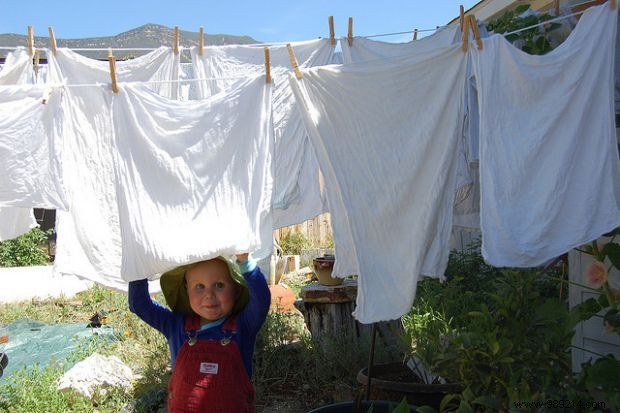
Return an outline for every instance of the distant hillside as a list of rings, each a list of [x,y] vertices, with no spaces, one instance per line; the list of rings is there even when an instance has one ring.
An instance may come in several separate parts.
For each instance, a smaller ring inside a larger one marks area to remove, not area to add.
[[[129,48],[133,47],[146,48],[154,48],[164,45],[172,46],[174,35],[174,29],[161,25],[149,23],[134,29],[112,36],[77,39],[63,39],[60,35],[59,29],[55,31],[57,46],[73,48]],[[204,45],[248,44],[259,42],[248,36],[239,36],[224,34],[204,34]],[[0,34],[0,46],[27,46],[27,36],[16,34]],[[198,46],[200,33],[180,30],[180,46],[185,47]],[[37,29],[35,26],[35,47],[49,47],[50,43],[46,27],[44,32],[46,36],[36,36]],[[118,59],[129,56],[138,56],[148,52],[142,51],[119,51],[114,53]],[[88,57],[105,59],[108,52],[83,52],[78,52]],[[1,56],[6,55],[6,51],[0,51]],[[190,57],[186,51],[184,58]]]

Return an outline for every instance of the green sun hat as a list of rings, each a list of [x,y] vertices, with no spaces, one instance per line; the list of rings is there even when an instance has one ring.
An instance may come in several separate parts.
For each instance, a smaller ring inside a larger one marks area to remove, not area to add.
[[[161,289],[168,305],[174,312],[179,312],[186,315],[194,315],[195,313],[191,308],[187,291],[185,279],[186,272],[203,262],[208,260],[200,261],[183,265],[175,268],[162,274],[160,281]],[[241,286],[240,294],[236,301],[231,314],[235,314],[241,311],[249,301],[249,290],[245,279],[241,273],[239,266],[223,256],[219,256],[215,258],[227,264],[230,276],[233,281]]]

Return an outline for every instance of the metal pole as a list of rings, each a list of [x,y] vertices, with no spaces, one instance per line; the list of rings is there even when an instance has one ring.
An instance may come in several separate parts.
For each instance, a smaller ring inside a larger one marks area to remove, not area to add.
[[[365,399],[370,401],[370,391],[371,385],[372,369],[374,356],[376,336],[376,323],[372,323],[371,340],[371,345],[369,353],[368,365],[367,370],[367,378],[366,395]]]

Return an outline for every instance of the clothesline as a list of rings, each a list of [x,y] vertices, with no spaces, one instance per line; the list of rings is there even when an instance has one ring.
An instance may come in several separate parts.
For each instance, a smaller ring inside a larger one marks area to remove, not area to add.
[[[534,28],[582,14],[585,10],[557,17],[531,26],[506,33],[502,33],[503,36],[514,34]],[[416,32],[429,32],[438,30],[447,26],[437,26],[436,28],[430,29],[416,29],[408,31],[395,32],[360,36],[353,36],[360,38],[371,38],[392,36],[406,34],[412,34]],[[108,51],[111,49],[115,51],[152,51],[159,48],[142,48],[138,47],[134,48],[118,48],[108,47],[106,48],[71,48],[72,51]],[[256,45],[273,46],[284,45],[291,42],[275,42],[271,43],[260,43]],[[0,50],[14,50],[19,46],[0,46]],[[592,2],[589,0],[571,6],[576,7]],[[182,46],[180,49],[184,49]]]

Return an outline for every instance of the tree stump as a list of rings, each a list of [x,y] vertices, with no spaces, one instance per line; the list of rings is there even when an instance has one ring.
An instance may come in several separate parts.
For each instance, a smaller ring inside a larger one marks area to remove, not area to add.
[[[345,279],[343,284],[335,286],[327,286],[314,282],[303,287],[300,293],[300,300],[296,301],[295,305],[304,316],[305,322],[314,342],[322,345],[332,340],[337,340],[346,337],[357,339],[364,336],[370,337],[372,329],[372,324],[363,324],[354,319],[352,314],[355,308],[355,302],[357,294],[357,281],[352,279]],[[402,347],[404,330],[400,319],[377,323],[377,342],[385,347],[396,351]]]

